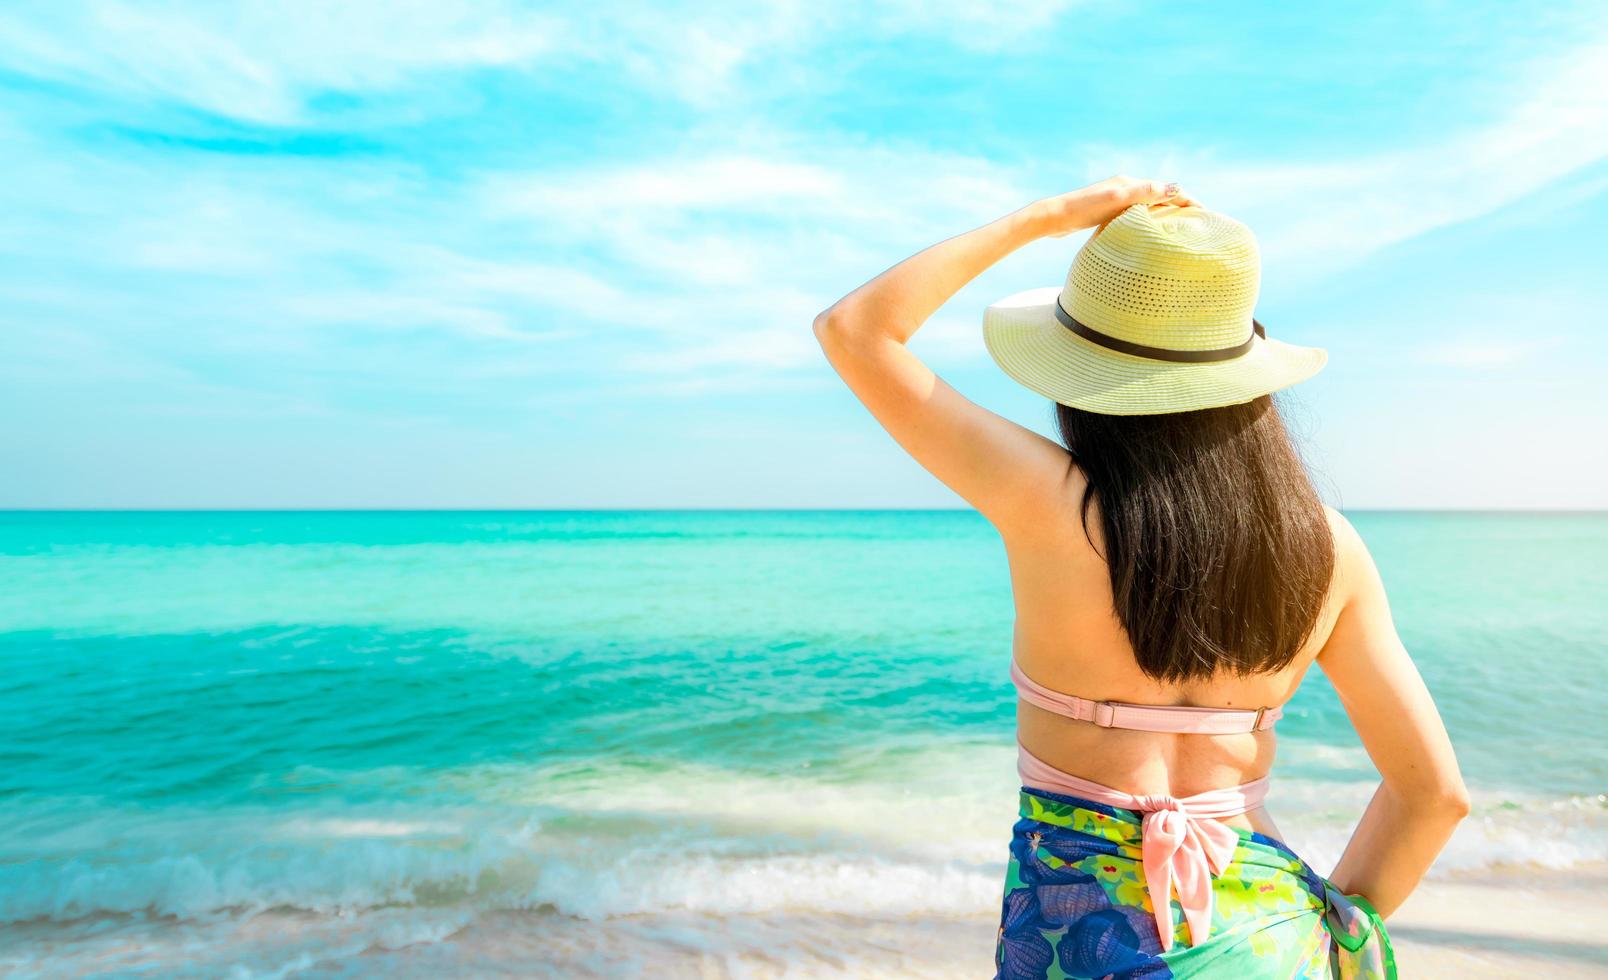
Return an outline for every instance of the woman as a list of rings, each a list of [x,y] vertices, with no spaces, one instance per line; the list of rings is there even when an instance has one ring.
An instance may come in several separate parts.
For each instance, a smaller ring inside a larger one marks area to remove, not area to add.
[[[995,957],[999,977],[1383,977],[1396,975],[1383,920],[1402,904],[1468,811],[1468,796],[1437,709],[1393,627],[1380,577],[1363,543],[1344,517],[1318,500],[1269,395],[1319,371],[1327,353],[1270,339],[1252,315],[1261,273],[1254,239],[1244,225],[1202,207],[1174,184],[1117,177],[1027,207],[922,251],[854,290],[816,318],[814,331],[835,370],[900,445],[993,524],[1006,544],[1017,610],[1011,678],[1016,683],[1021,817],[1014,829]],[[1383,779],[1333,873],[1323,878],[1287,847],[1262,802],[1275,750],[1274,722],[1314,661],[1330,679]],[[963,285],[1023,244],[1097,226],[1061,286],[1018,293],[988,308],[983,331],[990,354],[1011,377],[1054,401],[1064,447],[975,405],[936,376],[905,345],[922,323]]]

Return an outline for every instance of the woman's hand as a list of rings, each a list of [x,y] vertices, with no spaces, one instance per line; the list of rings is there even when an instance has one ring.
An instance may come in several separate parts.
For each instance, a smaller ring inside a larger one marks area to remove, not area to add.
[[[1200,206],[1175,183],[1120,176],[1115,176],[1086,187],[1037,202],[1036,206],[1046,237],[1059,237],[1097,225],[1101,228],[1127,208],[1138,203],[1167,206]]]

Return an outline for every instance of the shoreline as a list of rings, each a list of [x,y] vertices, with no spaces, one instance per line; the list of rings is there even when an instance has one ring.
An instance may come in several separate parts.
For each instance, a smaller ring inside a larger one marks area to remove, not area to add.
[[[866,980],[915,976],[972,980],[990,975],[997,915],[887,917],[816,913],[722,917],[722,931],[736,942],[721,951],[698,948],[674,913],[664,916],[630,916],[588,926],[567,918],[549,918],[538,927],[528,915],[509,913],[486,918],[450,937],[447,942],[475,960],[473,951],[522,949],[530,953],[563,948],[575,941],[574,929],[597,929],[623,940],[624,949],[648,939],[659,951],[654,958],[667,975],[809,978],[851,975]],[[1456,872],[1425,881],[1386,923],[1403,980],[1511,980],[1516,977],[1546,977],[1550,980],[1608,977],[1608,937],[1602,936],[1602,924],[1608,921],[1608,860],[1562,869],[1524,866]],[[614,975],[605,963],[574,961],[551,974],[596,977]],[[393,952],[384,954],[387,972],[410,967]]]
[[[779,908],[763,914],[711,914],[682,908],[592,919],[559,913],[551,908],[476,912],[450,908],[396,907],[370,910],[354,918],[283,909],[185,924],[131,915],[110,929],[105,922],[15,923],[6,931],[31,950],[6,964],[20,976],[45,977],[55,971],[162,971],[181,963],[191,969],[293,971],[306,978],[377,976],[403,978],[460,975],[597,978],[652,972],[665,976],[734,977],[976,978],[990,976],[998,911],[948,915],[878,915]],[[1580,978],[1608,976],[1608,938],[1600,934],[1608,918],[1608,860],[1560,869],[1522,866],[1453,873],[1425,881],[1387,922],[1401,977],[1407,980],[1493,980],[1517,977]]]

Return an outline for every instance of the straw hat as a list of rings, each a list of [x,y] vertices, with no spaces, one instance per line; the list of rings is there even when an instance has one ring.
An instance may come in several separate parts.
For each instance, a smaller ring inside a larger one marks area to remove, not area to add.
[[[1246,226],[1222,214],[1195,206],[1134,204],[1123,211],[1090,238],[1078,252],[1063,286],[1038,288],[1014,294],[988,307],[984,316],[984,345],[1005,373],[1027,387],[1062,404],[1102,414],[1137,415],[1181,412],[1242,403],[1308,378],[1325,366],[1327,351],[1267,338],[1252,312],[1259,292],[1260,264],[1255,238]]]

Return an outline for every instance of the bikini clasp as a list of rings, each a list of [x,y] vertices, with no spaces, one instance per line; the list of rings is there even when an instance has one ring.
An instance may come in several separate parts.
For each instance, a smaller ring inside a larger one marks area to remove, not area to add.
[[[1094,702],[1094,709],[1091,721],[1099,727],[1110,728],[1115,727],[1116,715],[1116,708],[1113,702],[1102,700]],[[1101,708],[1105,709],[1105,719],[1101,720]]]

